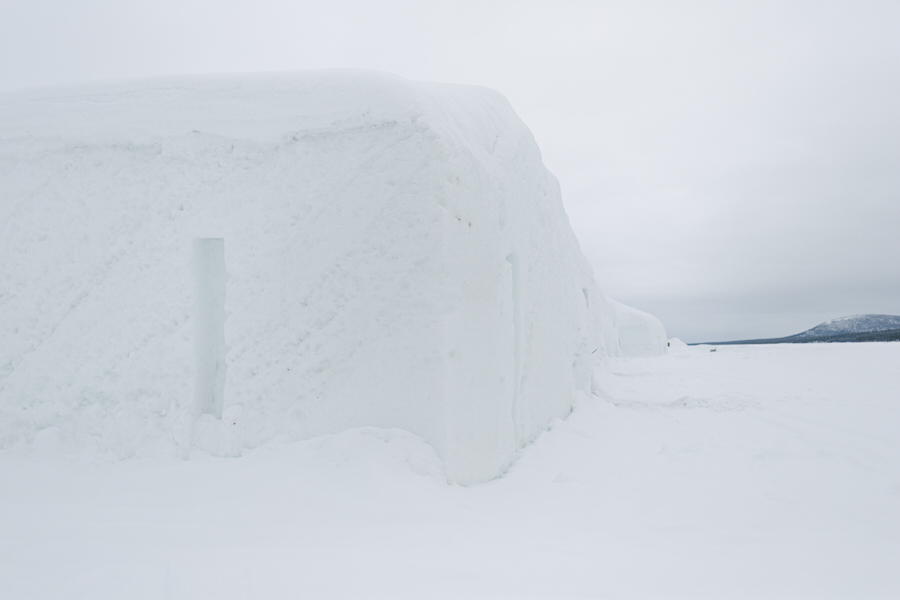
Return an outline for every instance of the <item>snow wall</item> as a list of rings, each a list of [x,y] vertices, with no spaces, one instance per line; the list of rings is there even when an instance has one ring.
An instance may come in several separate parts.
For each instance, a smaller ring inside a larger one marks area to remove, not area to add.
[[[576,393],[590,393],[594,364],[608,354],[665,352],[665,334],[656,320],[622,318],[623,311],[599,292],[564,213],[557,182],[543,165],[534,139],[503,97],[489,89],[412,82],[384,74],[351,71],[193,77],[3,94],[0,102],[0,446],[29,444],[45,430],[69,448],[89,446],[120,456],[186,455],[193,446],[226,457],[282,436],[299,440],[356,426],[402,428],[423,437],[444,460],[450,481],[467,484],[497,477],[552,418],[569,414]],[[214,267],[198,267],[198,240],[217,240],[205,260]]]

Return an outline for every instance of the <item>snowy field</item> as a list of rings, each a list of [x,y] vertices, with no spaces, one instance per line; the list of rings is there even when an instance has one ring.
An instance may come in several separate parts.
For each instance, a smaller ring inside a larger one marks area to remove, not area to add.
[[[184,598],[897,598],[900,588],[900,343],[707,347],[673,347],[668,357],[610,359],[610,372],[596,371],[595,397],[581,397],[569,419],[559,420],[522,452],[503,478],[471,487],[447,485],[443,466],[430,446],[405,431],[363,428],[293,443],[276,440],[236,458],[216,458],[196,452],[187,459],[115,459],[62,451],[52,427],[39,433],[33,444],[13,447],[0,454],[0,588],[1,598]]]

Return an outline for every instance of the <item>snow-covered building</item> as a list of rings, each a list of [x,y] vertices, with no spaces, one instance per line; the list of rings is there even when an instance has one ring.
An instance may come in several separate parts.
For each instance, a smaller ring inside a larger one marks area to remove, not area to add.
[[[418,83],[370,72],[329,71],[286,74],[195,77],[3,94],[0,103],[0,446],[26,442],[49,426],[74,447],[93,444],[123,456],[188,452],[192,446],[230,456],[279,436],[301,439],[358,426],[406,429],[432,444],[445,463],[452,482],[481,482],[501,474],[520,447],[536,437],[552,418],[567,415],[577,394],[591,392],[592,371],[605,355],[665,352],[665,333],[656,319],[612,302],[599,291],[569,225],[555,178],[545,169],[533,137],[502,96],[484,88]]]

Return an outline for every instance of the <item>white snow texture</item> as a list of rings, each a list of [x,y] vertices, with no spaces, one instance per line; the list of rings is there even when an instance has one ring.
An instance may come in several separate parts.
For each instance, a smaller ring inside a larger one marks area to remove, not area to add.
[[[0,448],[30,442],[41,429],[56,427],[61,441],[74,448],[89,446],[120,456],[185,455],[192,447],[229,457],[283,435],[296,440],[359,426],[406,429],[432,445],[446,465],[448,479],[465,485],[501,475],[521,447],[535,438],[552,418],[567,415],[578,392],[590,393],[594,364],[607,355],[665,353],[665,333],[656,319],[614,304],[598,290],[564,213],[557,182],[543,165],[534,139],[503,97],[489,89],[412,82],[384,74],[350,71],[195,77],[12,93],[0,98]],[[198,238],[223,240],[225,273],[213,254],[203,263],[193,245]]]

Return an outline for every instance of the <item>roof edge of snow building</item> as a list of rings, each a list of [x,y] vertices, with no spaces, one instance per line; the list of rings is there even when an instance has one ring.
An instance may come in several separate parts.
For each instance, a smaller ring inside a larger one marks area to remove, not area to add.
[[[482,112],[501,110],[516,115],[504,96],[486,87],[444,83],[418,82],[385,72],[356,69],[323,69],[256,73],[186,74],[137,79],[127,79],[0,92],[0,140],[29,135],[109,140],[154,137],[200,132],[264,142],[274,140],[300,131],[330,128],[335,126],[354,127],[399,121],[420,122],[443,133],[454,134],[445,119],[449,115],[456,117],[476,109]]]

